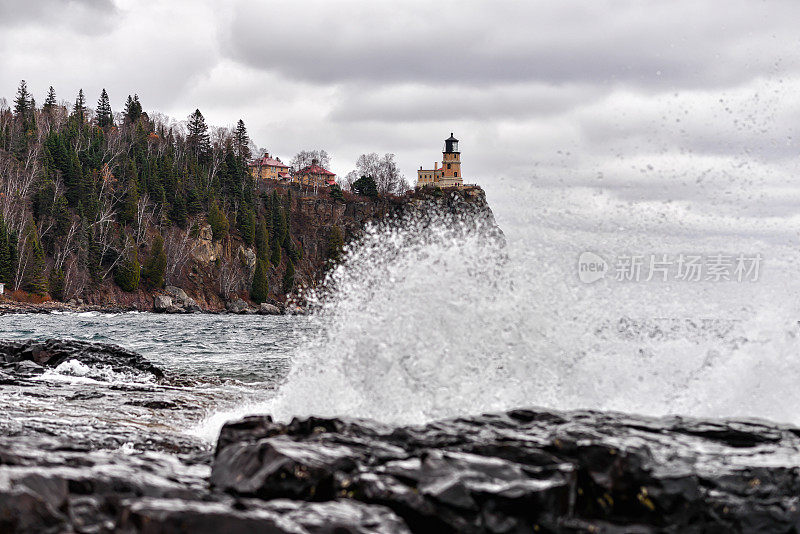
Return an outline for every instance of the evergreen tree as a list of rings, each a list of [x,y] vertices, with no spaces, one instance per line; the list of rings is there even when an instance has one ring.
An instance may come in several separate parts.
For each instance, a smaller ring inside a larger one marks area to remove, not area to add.
[[[52,85],[49,88],[48,94],[45,101],[43,106],[43,110],[47,112],[52,112],[57,105],[56,94]]]
[[[58,301],[64,301],[65,278],[63,270],[54,268],[50,273],[49,282],[49,291],[51,298]]]
[[[288,261],[286,269],[284,273],[283,280],[283,293],[289,293],[293,290],[295,281],[295,271],[294,264],[290,261]]]
[[[115,267],[114,280],[120,288],[127,292],[132,292],[137,290],[139,286],[141,273],[141,268],[138,259],[138,254],[135,248]]]
[[[267,278],[268,268],[265,261],[259,259],[257,260],[250,295],[252,300],[257,303],[262,303],[266,301],[268,297],[268,282]]]
[[[138,95],[135,95],[132,97],[129,95],[127,99],[124,114],[124,121],[129,124],[137,122],[142,115],[142,107],[139,101]]]
[[[14,102],[14,112],[17,118],[20,118],[24,120],[28,119],[29,112],[31,111],[31,96],[27,89],[27,84],[25,80],[21,80]]]
[[[246,207],[239,210],[238,225],[241,236],[244,242],[249,245],[253,245],[255,237],[255,226],[256,222],[255,217],[255,212],[251,209]]]
[[[76,119],[81,126],[85,123],[87,112],[85,97],[82,89],[80,89],[73,108],[73,115]]]
[[[131,223],[136,220],[138,207],[139,197],[137,174],[135,165],[133,160],[128,160],[125,170],[124,178],[125,190],[124,200],[118,214],[119,221],[124,224]]]
[[[34,141],[35,120],[34,116],[35,108],[35,103],[27,89],[27,85],[24,79],[20,83],[14,102],[14,110],[15,116],[20,123],[22,134],[15,139],[13,148],[16,156],[20,159],[24,158],[30,143]]]
[[[227,236],[229,228],[229,223],[227,218],[220,208],[215,199],[210,206],[207,220],[211,227],[214,240],[220,240]]]
[[[344,236],[342,230],[339,226],[335,225],[331,229],[328,239],[327,254],[328,260],[332,262],[338,261],[341,255],[344,244]]]
[[[246,162],[250,160],[252,154],[249,147],[250,140],[244,123],[242,119],[239,119],[234,134],[236,150],[236,155],[242,160]]]
[[[330,191],[330,195],[334,200],[339,201],[344,201],[344,195],[342,190],[339,185],[334,183],[329,187]]]
[[[374,198],[378,196],[377,186],[375,180],[370,176],[363,176],[352,184],[352,190],[356,193],[363,196],[373,197]]]
[[[277,241],[272,240],[270,251],[270,261],[274,266],[278,266],[281,262],[281,248]]]
[[[96,116],[97,125],[101,128],[107,128],[113,126],[113,115],[108,95],[105,88],[103,88],[97,105]]]
[[[198,108],[194,113],[189,116],[189,121],[187,127],[188,132],[187,139],[187,143],[198,161],[204,161],[210,152],[210,139],[207,126],[203,116]]]
[[[0,216],[0,283],[10,284],[13,276],[13,252],[11,248],[10,236],[1,213]]]
[[[47,281],[45,277],[45,262],[44,255],[38,235],[38,231],[34,222],[30,222],[27,229],[27,238],[26,245],[29,256],[28,263],[25,273],[23,273],[23,289],[30,292],[42,295],[47,293]]]
[[[164,248],[164,241],[162,235],[157,235],[154,240],[151,249],[150,255],[143,267],[142,272],[142,278],[144,282],[148,287],[155,288],[163,287],[167,260]]]
[[[270,251],[269,244],[269,236],[265,222],[262,218],[258,224],[255,237],[255,243],[258,259],[264,261],[268,261]]]

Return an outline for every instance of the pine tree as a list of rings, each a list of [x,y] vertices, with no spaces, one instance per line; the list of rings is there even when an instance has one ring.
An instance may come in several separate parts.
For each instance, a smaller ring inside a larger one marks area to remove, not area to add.
[[[103,88],[97,105],[96,114],[97,125],[101,128],[107,128],[113,126],[113,115],[108,95],[106,89]]]
[[[26,271],[23,275],[23,287],[26,291],[42,295],[47,293],[47,281],[45,277],[45,262],[44,255],[38,235],[38,231],[34,222],[30,222],[27,229],[27,240],[26,245],[28,248],[29,259]]]
[[[148,287],[155,288],[159,288],[163,286],[167,260],[164,248],[164,241],[162,235],[157,235],[154,240],[151,249],[150,255],[143,267],[142,272],[142,277],[143,281]]]
[[[341,255],[344,244],[344,236],[342,230],[339,226],[335,225],[331,228],[328,240],[327,255],[329,261],[334,262],[338,261]]]
[[[250,160],[251,156],[251,152],[249,146],[250,140],[244,123],[242,119],[239,119],[234,134],[236,149],[236,155],[245,162]]]
[[[13,273],[13,257],[10,245],[9,233],[4,221],[2,214],[0,214],[0,283],[10,284]]]
[[[220,240],[227,236],[229,228],[229,223],[227,218],[220,208],[215,200],[211,204],[208,215],[208,222],[211,226],[214,240]]]
[[[73,115],[76,119],[80,125],[84,124],[86,119],[87,111],[84,93],[82,89],[80,89],[73,108]]]
[[[43,110],[49,113],[53,111],[57,105],[56,94],[52,85],[49,88],[48,94],[45,101],[43,106]]]
[[[49,293],[52,299],[59,301],[63,301],[64,297],[64,292],[65,278],[63,270],[54,268],[50,274],[48,286],[49,286]]]
[[[289,293],[293,290],[295,281],[295,271],[294,264],[290,261],[288,261],[286,269],[284,273],[283,282],[283,293]]]
[[[206,157],[210,152],[210,139],[207,126],[203,116],[198,108],[194,113],[189,116],[187,142],[190,148],[196,157],[198,161],[204,161]]]
[[[273,240],[270,249],[270,261],[274,266],[278,266],[281,262],[281,248],[277,241]]]
[[[256,223],[254,210],[245,207],[240,209],[239,213],[238,222],[239,231],[244,242],[249,245],[253,245],[255,237],[255,225]]]
[[[265,261],[259,259],[257,260],[250,295],[252,300],[257,303],[262,303],[266,301],[268,297],[268,282],[267,278],[268,268]]]
[[[138,259],[138,254],[135,248],[115,267],[114,280],[120,288],[127,292],[132,292],[137,290],[139,286],[141,273],[141,268]]]
[[[129,95],[127,99],[124,114],[124,121],[127,123],[134,123],[138,121],[142,114],[142,107],[140,103],[137,94],[132,97]]]
[[[269,244],[269,235],[267,230],[265,221],[261,219],[258,224],[255,237],[255,243],[257,254],[257,258],[262,261],[268,261],[270,251]]]
[[[123,203],[119,211],[118,216],[119,221],[124,224],[135,222],[137,215],[139,196],[137,174],[136,168],[133,160],[128,160],[125,170],[124,181],[125,194]]]
[[[14,112],[17,118],[21,118],[24,120],[28,120],[28,115],[31,110],[31,96],[27,89],[27,84],[25,80],[21,80],[14,102]]]
[[[378,196],[378,192],[376,183],[373,177],[369,176],[363,176],[352,184],[352,190],[356,193],[363,196],[373,197],[374,198]]]

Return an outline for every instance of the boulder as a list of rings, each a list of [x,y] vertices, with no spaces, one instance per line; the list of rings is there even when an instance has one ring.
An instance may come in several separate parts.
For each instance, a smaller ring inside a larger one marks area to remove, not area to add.
[[[39,373],[42,368],[53,368],[67,361],[75,360],[85,365],[110,367],[114,372],[143,373],[158,378],[165,376],[161,370],[139,354],[115,345],[83,342],[79,341],[50,339],[46,341],[29,340],[19,341],[0,341],[0,364],[8,364],[20,373],[33,374]]]
[[[216,502],[189,501],[176,499],[143,498],[128,502],[123,510],[117,528],[126,532],[137,532],[145,524],[154,532],[189,532],[200,534],[267,532],[277,534],[406,534],[410,532],[405,524],[388,508],[345,500],[325,502],[309,502],[285,500],[276,500],[268,502],[251,499]]]
[[[203,311],[199,305],[195,300],[191,298],[187,298],[183,303],[183,310],[187,313],[191,313]]]
[[[169,311],[173,306],[173,300],[171,296],[165,295],[156,295],[154,298],[154,311],[164,313]]]
[[[184,290],[178,287],[174,286],[166,286],[165,290],[168,294],[172,296],[174,300],[181,301],[185,301],[190,299]]]
[[[23,360],[15,363],[14,368],[15,372],[20,375],[35,375],[44,373],[45,369],[40,365],[30,360]]]
[[[247,312],[249,308],[249,306],[247,302],[240,298],[237,298],[230,301],[226,304],[226,310],[230,313],[239,314]]]
[[[172,304],[177,309],[172,312],[181,313],[201,312],[201,308],[196,301],[192,298],[182,289],[175,286],[168,286],[164,289],[172,298]]]
[[[230,423],[221,430],[210,479],[213,488],[239,498],[302,500],[332,502],[347,499],[390,508],[414,532],[480,533],[485,532],[791,532],[800,519],[796,496],[800,481],[795,462],[800,453],[800,430],[759,421],[712,421],[678,417],[652,418],[607,412],[522,409],[508,412],[438,421],[427,425],[394,428],[365,420],[310,418],[279,423],[266,416]]]
[[[258,313],[262,315],[280,315],[281,311],[278,307],[268,303],[261,303],[259,308]]]

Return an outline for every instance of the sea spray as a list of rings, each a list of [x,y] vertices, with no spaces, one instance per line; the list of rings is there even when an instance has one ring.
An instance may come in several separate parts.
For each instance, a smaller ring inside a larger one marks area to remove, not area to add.
[[[799,423],[800,394],[792,384],[800,380],[797,301],[791,297],[798,252],[753,233],[735,237],[725,233],[661,233],[657,217],[631,220],[623,233],[610,232],[613,220],[594,227],[585,219],[586,205],[555,208],[552,198],[536,200],[525,208],[524,232],[515,232],[505,247],[485,225],[476,225],[472,214],[442,214],[420,220],[412,218],[369,228],[331,272],[322,290],[309,295],[314,306],[312,334],[292,353],[292,369],[277,393],[231,411],[213,414],[196,432],[213,440],[222,422],[251,413],[269,413],[279,419],[308,415],[368,417],[391,423],[418,423],[437,418],[527,405],[614,410],[659,415],[757,416]],[[609,258],[626,254],[674,255],[696,251],[760,252],[768,259],[760,280],[753,281],[616,280],[613,272],[592,284],[581,283],[576,269],[579,257],[587,250]],[[620,219],[629,214],[622,209],[605,211]]]

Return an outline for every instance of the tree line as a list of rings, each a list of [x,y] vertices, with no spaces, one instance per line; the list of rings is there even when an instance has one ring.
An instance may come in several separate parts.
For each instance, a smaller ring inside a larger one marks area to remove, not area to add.
[[[266,298],[266,271],[285,265],[283,290],[290,290],[294,282],[294,265],[303,255],[290,234],[288,199],[276,194],[259,194],[247,168],[253,147],[243,120],[233,128],[210,128],[198,108],[183,124],[173,124],[161,115],[145,113],[137,95],[128,95],[123,111],[113,112],[107,91],[103,88],[94,110],[89,109],[83,89],[70,104],[58,103],[55,89],[50,87],[40,107],[22,80],[11,107],[0,101],[0,280],[11,288],[50,294],[55,298],[71,298],[111,278],[125,291],[134,291],[142,284],[152,288],[177,281],[191,251],[190,236],[198,233],[197,221],[209,222],[215,240],[224,239],[232,228],[257,250],[256,274],[249,289],[262,300]],[[220,265],[222,293],[234,291],[244,283],[236,265]]]

